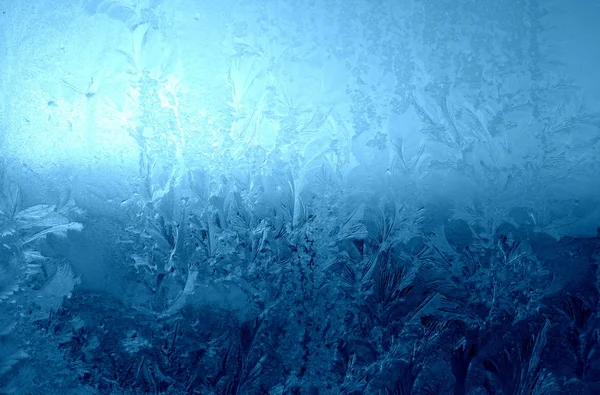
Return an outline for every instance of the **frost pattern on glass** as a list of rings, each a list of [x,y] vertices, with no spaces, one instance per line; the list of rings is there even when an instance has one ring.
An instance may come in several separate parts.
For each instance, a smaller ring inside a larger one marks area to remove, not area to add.
[[[0,230],[0,394],[549,394],[600,393],[600,160],[600,104],[598,4],[588,0],[570,3],[530,0],[289,1],[93,0],[58,2],[9,1],[0,6]]]

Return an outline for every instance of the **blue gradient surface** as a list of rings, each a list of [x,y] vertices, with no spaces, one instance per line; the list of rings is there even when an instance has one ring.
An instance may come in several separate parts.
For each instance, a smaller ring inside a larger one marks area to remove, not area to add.
[[[217,1],[172,0],[0,0],[0,394],[537,394],[600,394],[600,88],[599,3],[595,1],[482,0]]]

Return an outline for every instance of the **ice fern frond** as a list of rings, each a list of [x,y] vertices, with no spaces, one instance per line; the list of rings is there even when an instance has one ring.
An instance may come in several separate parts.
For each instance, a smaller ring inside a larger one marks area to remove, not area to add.
[[[420,351],[415,344],[408,346],[405,350],[395,349],[388,355],[384,364],[384,368],[381,373],[385,374],[386,378],[390,379],[384,389],[384,392],[378,392],[390,395],[411,395],[417,392],[417,382],[425,366],[425,362],[420,354]]]
[[[11,235],[19,238],[21,248],[50,234],[61,237],[66,237],[68,231],[81,231],[83,227],[82,223],[70,221],[65,215],[76,211],[70,206],[62,209],[58,211],[55,206],[47,205],[38,205],[16,212],[11,218],[9,226],[3,225],[1,236],[7,236]]]
[[[398,268],[381,268],[376,276],[373,290],[376,302],[385,305],[402,299],[412,288],[412,283],[415,277],[414,271],[411,271],[405,267]]]
[[[546,321],[543,327],[537,335],[525,340],[521,345],[514,350],[505,349],[500,356],[494,359],[488,359],[484,361],[484,367],[491,378],[491,380],[486,387],[493,388],[502,388],[504,394],[528,395],[530,394],[537,395],[550,395],[559,393],[559,388],[553,376],[549,373],[543,370],[540,366],[541,357],[547,342],[547,338],[550,327],[550,321]]]
[[[421,234],[421,226],[424,220],[425,210],[425,206],[415,205],[402,205],[396,212],[397,219],[396,222],[396,227],[402,230],[396,236],[396,240],[401,241],[406,241],[416,235]]]
[[[287,178],[287,183],[282,188],[283,195],[282,198],[281,208],[290,222],[292,231],[303,225],[306,221],[307,217],[306,208],[303,203],[301,196],[307,186],[307,181],[305,177],[294,177],[292,173],[288,171]]]
[[[403,138],[398,138],[393,143],[393,147],[398,160],[399,160],[403,170],[407,173],[416,174],[421,178],[428,173],[422,169],[430,157],[430,154],[425,153],[426,143],[425,138],[422,138],[416,151],[411,158]]]
[[[261,57],[256,54],[250,54],[250,56],[236,56],[232,61],[228,74],[228,82],[231,88],[231,102],[229,104],[233,109],[240,110],[243,106],[243,104],[254,83],[259,79],[265,70],[265,66]]]
[[[363,280],[366,306],[374,318],[381,324],[388,324],[401,318],[407,318],[406,313],[406,307],[415,302],[409,298],[414,287],[414,281],[416,277],[416,272],[412,269],[405,266],[397,267],[392,267],[390,264],[379,261],[375,266],[368,277]]]
[[[346,251],[344,251],[339,253],[337,257],[329,264],[324,269],[321,274],[321,285],[334,284],[336,279],[338,288],[349,296],[354,295],[359,289],[360,282],[362,277],[357,269],[356,264],[349,256]]]
[[[429,124],[425,131],[426,133],[439,140],[441,140],[440,132],[444,132],[447,128],[444,121],[444,115],[440,105],[422,92],[417,91],[413,93],[413,103],[419,115],[425,122]]]
[[[233,200],[232,205],[231,215],[229,220],[233,228],[237,231],[243,234],[251,231],[256,224],[254,223],[252,213],[244,203],[241,196],[238,192],[234,192],[232,199]]]
[[[328,266],[326,267],[325,272],[331,272],[342,281],[343,284],[350,287],[354,287],[357,283],[357,277],[355,272],[351,264],[351,260],[347,253],[343,252]]]
[[[20,207],[20,194],[18,186],[9,180],[4,172],[4,168],[0,164],[0,237],[13,236],[17,236],[21,247],[37,240],[49,234],[53,234],[59,236],[65,236],[69,230],[74,230],[78,231],[82,229],[83,225],[77,222],[72,222],[66,217],[72,214],[81,214],[81,211],[77,210],[72,200],[67,200],[58,206],[42,204],[21,210]]]
[[[196,280],[198,273],[197,271],[189,271],[184,288],[174,300],[171,304],[169,308],[161,315],[164,317],[172,316],[178,312],[184,307],[188,300],[188,299],[194,292],[196,284]]]
[[[210,191],[209,186],[210,182],[208,173],[201,169],[195,169],[189,171],[188,179],[189,181],[189,187],[196,199],[197,203],[200,208],[205,208],[208,203],[210,195]]]
[[[377,217],[378,227],[378,242],[381,244],[386,244],[393,236],[396,224],[396,205],[394,200],[387,199],[382,201],[379,205],[379,212]]]
[[[334,238],[335,242],[338,242],[349,239],[353,239],[357,240],[364,239],[369,235],[366,227],[363,222],[365,208],[365,204],[361,203],[360,205],[349,212],[347,217],[337,229],[334,233]]]
[[[23,245],[26,245],[45,236],[49,234],[53,234],[62,237],[66,237],[68,231],[80,231],[83,229],[83,225],[81,223],[74,222],[65,224],[56,225],[33,234],[23,240]]]
[[[52,310],[56,310],[61,307],[64,297],[70,297],[71,293],[76,285],[80,282],[79,278],[75,278],[69,264],[61,264],[58,268],[55,274],[45,286],[41,290],[36,293],[35,302],[46,314]]]
[[[382,200],[379,204],[377,209],[370,212],[367,218],[371,217],[375,219],[370,221],[369,231],[371,230],[370,238],[374,239],[378,243],[380,252],[385,252],[389,250],[398,243],[407,241],[420,233],[421,226],[424,216],[424,207],[418,206],[401,204],[394,198],[389,197]]]

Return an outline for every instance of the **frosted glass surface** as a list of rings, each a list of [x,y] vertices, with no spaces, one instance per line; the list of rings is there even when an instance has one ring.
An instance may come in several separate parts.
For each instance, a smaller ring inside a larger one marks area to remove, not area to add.
[[[0,394],[600,394],[600,95],[600,3],[595,1],[479,0],[304,0],[242,1],[220,0],[0,0]]]

